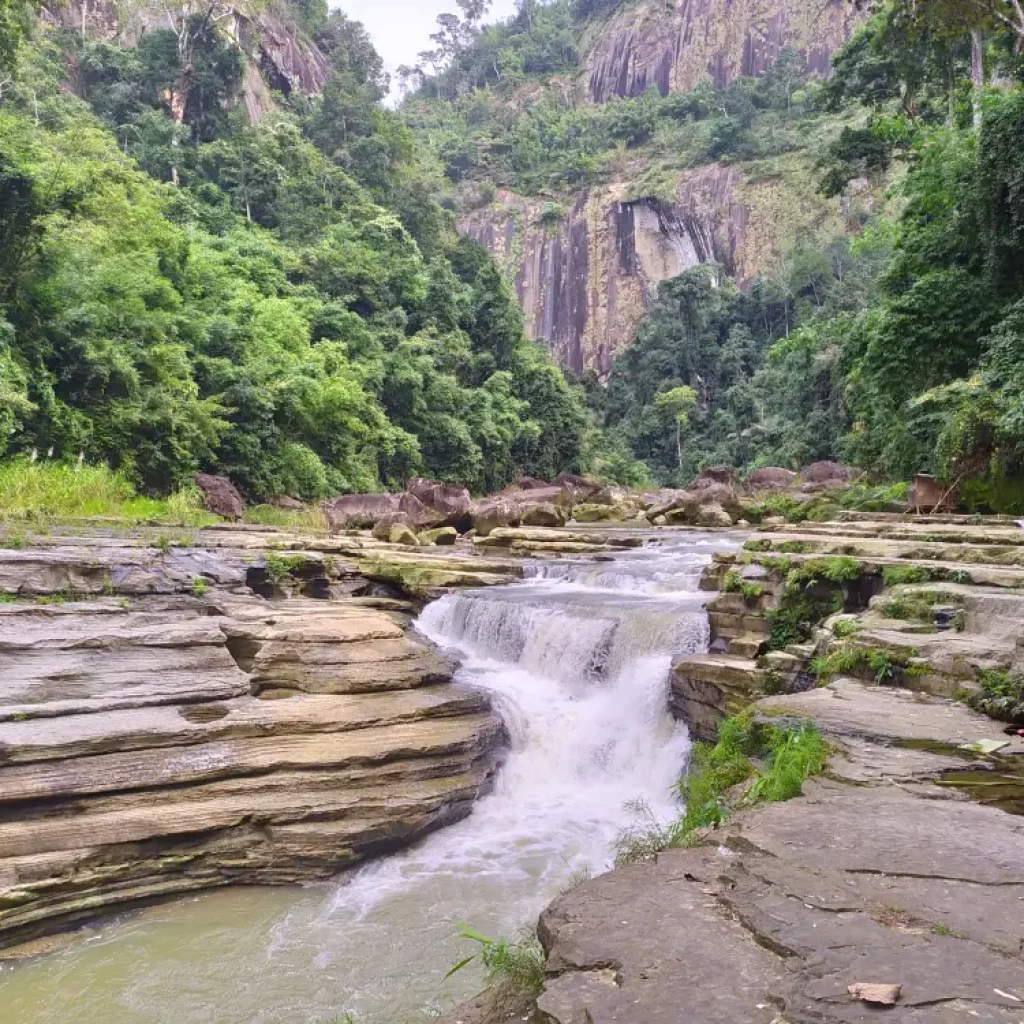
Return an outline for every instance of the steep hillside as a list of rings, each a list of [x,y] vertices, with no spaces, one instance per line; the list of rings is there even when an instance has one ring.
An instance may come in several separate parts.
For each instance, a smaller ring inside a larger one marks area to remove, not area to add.
[[[489,247],[515,285],[531,336],[546,341],[563,367],[607,377],[616,355],[628,347],[659,283],[701,263],[717,263],[743,286],[773,272],[800,236],[833,236],[844,231],[841,203],[818,196],[812,165],[838,128],[836,118],[813,117],[806,107],[808,92],[829,70],[832,53],[844,43],[857,20],[852,8],[836,0],[824,6],[808,1],[724,3],[652,0],[604,6],[587,15],[566,0],[539,8],[525,42],[512,33],[507,45],[528,55],[547,22],[560,25],[558,61],[535,60],[539,71],[480,74],[469,61],[461,94],[440,116],[426,88],[408,107],[409,122],[442,139],[438,151],[456,182],[463,211],[459,229]],[[757,91],[754,76],[772,76],[770,87]],[[506,186],[492,194],[490,181]]]
[[[293,495],[305,499],[402,485],[412,475],[429,474],[484,491],[503,486],[524,472],[546,477],[586,467],[593,436],[582,397],[525,333],[514,297],[485,250],[457,234],[453,216],[437,202],[441,178],[397,116],[381,106],[388,87],[382,63],[361,25],[312,2],[155,4],[78,0],[44,9],[34,25],[28,4],[5,0],[0,11],[0,456],[108,463],[145,490],[161,494],[190,483],[198,470],[228,473],[253,499]]]

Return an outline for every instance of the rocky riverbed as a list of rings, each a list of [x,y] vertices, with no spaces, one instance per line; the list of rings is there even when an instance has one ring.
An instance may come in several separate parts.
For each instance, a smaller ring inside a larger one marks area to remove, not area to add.
[[[723,716],[750,706],[764,723],[811,720],[832,748],[828,766],[794,801],[741,811],[689,849],[676,849],[589,880],[555,901],[540,917],[539,931],[546,955],[546,982],[531,1014],[547,1024],[675,1024],[679,1021],[858,1024],[879,1019],[940,1024],[971,1020],[1020,1022],[1024,1012],[1024,743],[1011,727],[966,707],[968,699],[984,705],[992,688],[1017,678],[1024,646],[1024,531],[1009,521],[851,514],[838,522],[767,528],[753,535],[742,552],[717,554],[702,583],[711,593],[712,650],[676,662],[672,704],[698,734],[712,739]],[[813,599],[825,610],[804,639],[780,636],[780,624],[794,625],[793,609]],[[464,1023],[506,1019],[485,996],[451,1018]]]
[[[411,616],[429,593],[514,579],[522,569],[516,561],[477,557],[472,550],[416,556],[365,537],[326,538],[239,527],[170,536],[153,530],[80,529],[17,533],[17,546],[0,548],[0,942],[7,945],[128,905],[234,883],[291,883],[326,877],[365,857],[392,850],[468,814],[475,800],[490,787],[503,741],[503,726],[484,693],[452,683],[453,663],[408,630]]]

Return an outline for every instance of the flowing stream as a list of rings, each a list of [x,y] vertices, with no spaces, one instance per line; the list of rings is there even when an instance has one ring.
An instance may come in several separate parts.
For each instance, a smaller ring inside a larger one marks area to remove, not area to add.
[[[373,862],[328,884],[301,889],[232,888],[124,915],[101,924],[89,938],[48,957],[0,969],[0,1019],[10,1024],[317,1024],[347,1013],[378,1024],[420,1021],[480,989],[480,974],[471,969],[444,980],[449,966],[474,951],[456,937],[456,921],[497,937],[527,925],[575,877],[608,869],[615,835],[636,813],[629,806],[643,800],[659,817],[674,814],[672,786],[684,766],[689,744],[686,730],[667,714],[668,669],[674,656],[707,648],[707,625],[697,581],[712,552],[727,545],[698,534],[671,534],[654,546],[616,554],[606,562],[536,562],[524,583],[449,595],[425,608],[417,624],[422,633],[460,656],[459,679],[489,689],[508,726],[512,745],[494,789],[463,822],[433,834],[410,850]]]

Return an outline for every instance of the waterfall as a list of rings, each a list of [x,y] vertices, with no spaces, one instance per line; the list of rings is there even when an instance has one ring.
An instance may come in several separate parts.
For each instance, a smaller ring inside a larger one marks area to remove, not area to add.
[[[707,649],[708,628],[698,581],[712,549],[704,539],[682,537],[674,543],[616,554],[609,562],[565,561],[531,563],[522,584],[450,594],[426,607],[416,625],[424,635],[461,658],[458,680],[487,689],[506,722],[512,745],[492,793],[481,800],[468,820],[428,837],[419,847],[360,869],[326,907],[320,926],[343,921],[352,935],[376,934],[374,972],[391,980],[400,994],[386,1004],[387,1013],[409,1012],[409,967],[416,961],[424,972],[420,994],[439,990],[446,966],[472,951],[452,942],[452,918],[491,935],[509,935],[535,917],[576,871],[602,872],[611,866],[611,847],[617,832],[632,821],[637,800],[663,819],[678,812],[673,786],[684,770],[690,742],[685,728],[668,714],[669,669],[676,655]],[[400,921],[406,940],[388,946],[382,926]],[[449,981],[466,993],[479,984],[479,976]]]
[[[706,648],[708,631],[698,579],[714,550],[733,546],[722,538],[661,529],[648,546],[590,559],[537,560],[526,564],[525,580],[513,585],[453,593],[427,606],[416,623],[420,632],[458,657],[458,682],[487,690],[507,726],[510,746],[492,791],[477,802],[470,816],[402,852],[370,862],[330,882],[301,889],[232,888],[194,899],[179,900],[106,924],[93,938],[41,963],[37,981],[21,974],[47,1010],[32,1020],[79,1019],[190,1024],[314,1024],[350,1013],[366,1024],[420,1021],[425,1005],[447,1011],[481,987],[478,964],[445,979],[450,966],[475,951],[458,937],[457,921],[492,936],[514,936],[518,927],[535,922],[539,913],[584,866],[594,874],[610,868],[613,838],[635,815],[630,803],[643,800],[662,819],[678,812],[672,789],[684,769],[690,744],[685,728],[668,714],[669,669],[674,656]]]

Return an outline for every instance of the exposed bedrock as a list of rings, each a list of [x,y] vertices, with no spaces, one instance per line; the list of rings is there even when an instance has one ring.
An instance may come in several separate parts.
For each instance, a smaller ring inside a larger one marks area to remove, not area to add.
[[[453,665],[407,632],[407,603],[373,597],[325,600],[294,596],[305,584],[326,594],[348,570],[313,553],[276,556],[295,578],[278,580],[281,600],[261,600],[244,583],[263,576],[269,555],[250,547],[254,535],[240,530],[203,536],[212,543],[233,537],[245,547],[160,550],[107,539],[0,551],[0,589],[8,595],[0,606],[0,947],[130,904],[233,883],[291,883],[325,878],[364,857],[393,849],[469,813],[473,802],[490,783],[504,732],[485,695],[451,682]],[[390,552],[378,544],[375,557],[385,566]]]
[[[794,714],[813,718],[835,751],[825,777],[807,784],[803,798],[741,813],[694,849],[666,851],[652,862],[621,868],[589,881],[556,900],[540,919],[540,936],[547,952],[548,979],[538,1004],[547,1024],[676,1024],[680,1021],[743,1024],[860,1024],[880,1018],[904,1024],[943,1024],[964,1020],[1017,1023],[1024,994],[1020,901],[1024,898],[1023,819],[970,801],[956,790],[934,784],[946,770],[964,765],[961,740],[999,738],[998,724],[941,699],[850,682],[833,688],[763,701],[764,715]],[[896,1005],[883,1011],[850,992],[859,985],[900,986]]]
[[[733,167],[713,166],[687,174],[680,182],[676,203],[667,204],[651,199],[628,200],[630,185],[622,183],[582,190],[554,227],[543,216],[546,204],[501,191],[495,204],[462,217],[459,229],[490,249],[514,284],[526,317],[530,337],[546,340],[561,364],[578,374],[588,369],[607,374],[615,356],[634,339],[637,321],[660,283],[700,263],[720,262],[732,273],[745,274],[741,248],[748,211],[735,192],[740,177]]]
[[[786,46],[804,54],[811,69],[821,75],[829,74],[832,54],[844,44],[859,16],[854,6],[836,0],[677,0],[625,5],[608,20],[586,58],[587,90],[592,101],[603,103],[615,97],[637,97],[653,85],[663,94],[688,90],[708,77],[721,87],[737,77],[763,75]]]

